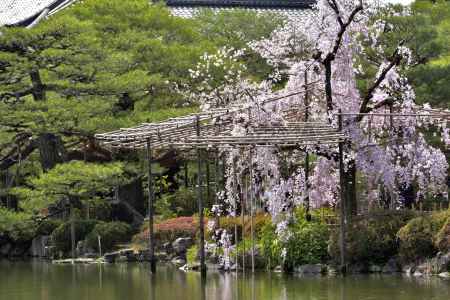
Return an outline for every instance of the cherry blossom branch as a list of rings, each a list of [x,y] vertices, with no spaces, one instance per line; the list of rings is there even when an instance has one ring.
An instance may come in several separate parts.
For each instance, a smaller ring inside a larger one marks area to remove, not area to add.
[[[394,67],[399,65],[402,59],[402,55],[399,52],[400,47],[403,45],[404,41],[401,41],[395,50],[391,57],[390,62],[382,71],[378,77],[372,85],[368,90],[365,96],[362,101],[360,109],[360,114],[368,113],[376,109],[388,104],[392,104],[392,99],[387,99],[383,101],[372,107],[368,106],[370,101],[373,97],[375,91],[381,84],[385,79],[387,75]],[[364,115],[358,115],[357,120],[359,123],[363,119]]]
[[[327,54],[325,58],[321,62],[325,68],[325,87],[327,107],[327,111],[330,112],[333,110],[332,85],[332,63],[335,59],[338,51],[342,43],[343,36],[354,19],[359,12],[363,10],[362,0],[360,0],[358,6],[355,7],[351,13],[346,23],[344,23],[342,19],[341,13],[337,4],[336,0],[328,0],[329,5],[334,11],[336,15],[337,20],[340,26],[340,30],[337,34],[332,51]],[[316,54],[314,58],[320,57],[320,54]]]

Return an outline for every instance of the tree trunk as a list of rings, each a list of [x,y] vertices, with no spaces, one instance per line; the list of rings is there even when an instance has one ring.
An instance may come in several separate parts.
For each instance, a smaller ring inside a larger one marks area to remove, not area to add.
[[[32,94],[35,101],[42,101],[46,99],[45,85],[42,82],[39,70],[35,68],[30,72],[30,77],[32,85]]]
[[[357,206],[356,185],[356,163],[353,159],[348,163],[347,168],[345,172],[345,177],[347,189],[347,202],[346,206],[347,210],[347,216],[353,216],[357,214],[358,204]]]
[[[55,135],[51,133],[44,133],[39,136],[38,141],[38,149],[39,147],[41,165],[44,170],[48,170],[53,168],[57,164],[66,161],[66,152],[64,146],[60,137]]]

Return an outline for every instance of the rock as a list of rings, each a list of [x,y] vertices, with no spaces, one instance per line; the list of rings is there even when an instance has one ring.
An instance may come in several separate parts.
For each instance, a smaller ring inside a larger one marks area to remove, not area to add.
[[[418,265],[417,266],[415,272],[421,273],[422,275],[431,274],[432,270],[431,260],[426,260],[426,261]]]
[[[115,260],[116,263],[123,263],[128,262],[128,260],[127,256],[121,255],[119,255]]]
[[[382,273],[395,273],[399,271],[400,270],[399,265],[396,259],[394,258],[390,258],[387,263],[383,266],[382,271]]]
[[[134,250],[135,249],[122,249],[118,251],[120,257],[125,257],[121,259],[121,261],[132,262],[134,262],[138,260],[138,258]]]
[[[438,274],[444,272],[445,272],[450,269],[450,252],[446,254],[443,254],[439,252],[436,256],[436,257],[431,260],[432,269],[432,273],[434,274]]]
[[[10,251],[12,247],[10,243],[7,243],[1,246],[0,247],[0,256],[8,256]]]
[[[200,262],[195,262],[189,265],[189,269],[196,271],[200,271],[201,264],[200,263]]]
[[[305,264],[307,265],[302,265],[294,268],[294,272],[296,273],[305,274],[320,274],[324,273],[325,269],[323,265],[321,264]]]
[[[186,264],[186,260],[184,258],[180,257],[176,257],[171,260],[171,263],[178,267],[184,266]]]
[[[73,260],[73,263],[78,264],[88,264],[95,263],[95,259],[87,258],[77,258]]]
[[[331,276],[334,276],[338,274],[339,272],[338,273],[338,268],[335,266],[331,265],[327,265],[326,268],[326,273]]]
[[[410,264],[402,266],[402,272],[408,275],[412,275],[415,272],[416,268],[414,264]]]
[[[158,252],[156,253],[155,254],[155,258],[157,261],[161,261],[164,262],[169,260],[167,253],[163,252]]]
[[[422,275],[424,274],[419,271],[415,271],[413,274],[414,277],[419,277],[424,276]]]
[[[450,272],[441,272],[443,273],[439,273],[438,276],[442,278],[450,279]]]
[[[383,269],[381,266],[377,265],[370,265],[369,268],[369,272],[372,273],[380,273],[384,270]]]
[[[185,256],[186,253],[188,248],[193,245],[193,241],[192,238],[188,237],[184,237],[186,238],[179,238],[175,240],[172,244],[172,247],[177,256]]]
[[[241,269],[238,264],[234,264],[230,266],[229,270],[232,271],[241,270]]]
[[[105,262],[110,263],[114,263],[119,256],[120,256],[120,252],[119,251],[115,251],[117,252],[105,253],[103,257],[105,261]]]
[[[162,247],[163,251],[164,251],[169,255],[173,253],[174,251],[174,250],[171,243],[169,242],[167,242],[163,244]]]
[[[283,271],[283,267],[280,265],[276,266],[273,270],[273,272],[278,273],[282,273]]]
[[[357,274],[366,273],[367,271],[367,266],[366,266],[362,264],[352,264],[347,267],[347,273],[352,274]]]
[[[98,256],[97,254],[93,252],[88,252],[90,253],[86,253],[82,256],[85,258],[90,258],[94,259],[98,257]]]
[[[178,268],[181,270],[187,272],[189,270],[189,266],[190,265],[186,264]]]

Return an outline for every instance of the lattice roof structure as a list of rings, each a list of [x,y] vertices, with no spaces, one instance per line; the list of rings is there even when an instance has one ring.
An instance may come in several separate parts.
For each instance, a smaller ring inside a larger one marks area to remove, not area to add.
[[[248,113],[250,117],[262,105],[283,99],[290,96],[303,93],[302,91],[287,95],[279,96],[267,99],[257,106],[243,107],[234,107],[212,110],[169,119],[162,122],[146,123],[130,128],[124,128],[111,132],[95,135],[96,139],[105,146],[110,148],[141,149],[146,147],[150,138],[152,149],[184,149],[217,147],[272,146],[287,147],[324,144],[336,144],[345,140],[345,136],[335,128],[326,123],[318,122],[300,122],[292,121],[248,128],[247,134],[237,135],[232,133],[232,119],[237,114]],[[285,111],[288,115],[293,111]]]

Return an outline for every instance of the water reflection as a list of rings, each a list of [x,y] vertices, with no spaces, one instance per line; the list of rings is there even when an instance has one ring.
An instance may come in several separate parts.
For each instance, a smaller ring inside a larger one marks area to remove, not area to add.
[[[38,262],[32,263],[14,263],[0,262],[0,299],[11,300],[115,300],[127,299],[132,300],[143,299],[158,300],[173,299],[178,300],[187,299],[216,300],[292,300],[338,300],[359,299],[364,300],[375,299],[404,300],[450,300],[450,281],[445,281],[438,278],[408,278],[397,276],[353,276],[345,278],[335,277],[296,277],[264,272],[244,274],[209,272],[207,278],[203,280],[199,273],[185,273],[177,269],[159,266],[157,274],[151,274],[146,264],[90,265],[60,266]]]

